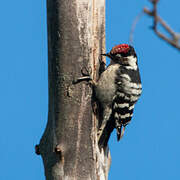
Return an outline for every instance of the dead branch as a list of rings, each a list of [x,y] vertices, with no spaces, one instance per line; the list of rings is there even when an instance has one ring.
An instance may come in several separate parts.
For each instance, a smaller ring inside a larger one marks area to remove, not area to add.
[[[174,31],[158,14],[157,11],[157,5],[159,1],[160,0],[150,0],[151,4],[152,2],[153,8],[154,9],[150,10],[146,7],[144,7],[143,12],[148,15],[152,17],[154,21],[153,22],[153,26],[152,28],[156,35],[165,41],[172,46],[179,50],[180,50],[180,43],[179,45],[180,34]],[[170,38],[165,35],[161,32],[159,31],[157,27],[158,23],[161,25],[170,36]]]

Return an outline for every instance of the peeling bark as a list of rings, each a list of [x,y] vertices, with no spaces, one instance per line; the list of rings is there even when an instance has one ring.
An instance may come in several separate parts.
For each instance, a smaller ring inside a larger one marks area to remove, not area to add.
[[[105,51],[105,0],[79,0],[47,0],[48,43],[48,60],[49,94],[49,103],[48,122],[44,133],[41,139],[39,146],[36,146],[36,152],[41,155],[44,163],[46,180],[103,180],[107,179],[110,163],[110,154],[108,148],[99,150],[97,143],[97,127],[98,121],[92,111],[91,103],[92,91],[90,87],[85,83],[80,83],[76,85],[71,84],[73,80],[81,75],[80,71],[83,66],[87,67],[91,67],[93,79],[96,79],[98,75],[97,70],[99,66],[98,63],[99,54],[104,53]]]

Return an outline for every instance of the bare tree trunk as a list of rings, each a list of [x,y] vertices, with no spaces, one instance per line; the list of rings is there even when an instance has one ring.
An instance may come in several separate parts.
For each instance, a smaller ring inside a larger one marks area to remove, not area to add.
[[[80,73],[82,66],[91,67],[94,79],[97,79],[98,59],[100,53],[105,52],[105,0],[47,0],[48,41],[49,77],[49,104],[48,123],[39,146],[37,146],[38,152],[42,156],[45,169],[46,180],[103,180],[107,179],[110,163],[110,155],[108,147],[100,152],[97,143],[97,120],[92,112],[91,101],[92,89],[85,83],[81,83],[76,85],[72,85],[73,80],[81,75]]]

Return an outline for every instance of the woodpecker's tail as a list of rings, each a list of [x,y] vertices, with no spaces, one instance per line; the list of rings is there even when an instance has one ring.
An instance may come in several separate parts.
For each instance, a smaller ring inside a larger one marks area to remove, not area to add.
[[[104,129],[103,130],[102,134],[98,142],[100,148],[101,147],[106,147],[108,143],[110,136],[112,132],[115,127],[114,121],[112,120],[110,121],[108,121]]]
[[[121,124],[120,126],[116,128],[117,130],[117,140],[119,141],[123,136],[125,131],[125,127]]]

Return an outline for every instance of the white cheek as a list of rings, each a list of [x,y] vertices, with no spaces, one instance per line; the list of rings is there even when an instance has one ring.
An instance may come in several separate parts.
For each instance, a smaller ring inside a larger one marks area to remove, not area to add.
[[[133,56],[126,57],[128,58],[129,67],[126,68],[128,69],[132,69],[137,70],[137,58]]]

